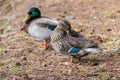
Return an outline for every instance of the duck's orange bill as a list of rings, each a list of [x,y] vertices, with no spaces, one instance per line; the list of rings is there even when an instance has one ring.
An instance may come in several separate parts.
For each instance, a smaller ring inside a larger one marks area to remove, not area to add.
[[[28,15],[23,19],[23,22],[27,22],[31,17]]]

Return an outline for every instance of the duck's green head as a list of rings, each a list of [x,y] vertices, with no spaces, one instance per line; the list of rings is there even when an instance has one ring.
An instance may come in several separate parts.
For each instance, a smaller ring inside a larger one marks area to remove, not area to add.
[[[34,7],[30,8],[27,14],[29,14],[24,18],[23,22],[27,22],[31,19],[41,18],[39,17],[41,17],[41,13],[39,9],[37,7]]]

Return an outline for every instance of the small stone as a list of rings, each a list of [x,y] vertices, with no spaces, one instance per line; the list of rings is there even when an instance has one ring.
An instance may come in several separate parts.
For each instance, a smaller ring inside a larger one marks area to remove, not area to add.
[[[119,50],[119,47],[113,47],[112,50],[114,52],[119,52],[120,48]]]
[[[42,64],[43,67],[47,67],[47,65],[44,61]]]
[[[98,63],[100,62],[96,61],[92,63],[92,66],[96,66],[100,64]]]
[[[64,65],[69,65],[71,63],[67,62],[63,62]]]
[[[15,65],[17,66],[21,66],[21,63],[17,62]]]
[[[112,31],[112,29],[107,29],[107,31]]]
[[[118,10],[117,13],[120,13],[120,10]]]
[[[111,19],[112,22],[117,22],[113,19]]]
[[[116,42],[119,46],[120,44],[120,40],[117,40]]]
[[[22,57],[22,58],[25,62],[27,59],[26,57]]]
[[[75,19],[75,17],[71,15],[72,16],[66,16],[65,18],[69,20],[70,19]]]
[[[95,16],[94,15],[93,19],[98,20],[99,18]]]
[[[7,50],[3,52],[5,53],[9,52],[7,51]]]

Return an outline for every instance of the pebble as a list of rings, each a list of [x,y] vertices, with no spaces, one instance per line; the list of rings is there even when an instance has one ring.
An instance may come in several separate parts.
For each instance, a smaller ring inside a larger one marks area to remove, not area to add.
[[[111,19],[112,22],[117,22],[113,19]]]
[[[75,17],[71,15],[69,16],[64,17],[69,20],[70,19],[75,19]]]
[[[120,40],[117,40],[116,42],[119,46],[120,44]]]
[[[113,30],[109,28],[110,29],[107,29],[108,32]]]

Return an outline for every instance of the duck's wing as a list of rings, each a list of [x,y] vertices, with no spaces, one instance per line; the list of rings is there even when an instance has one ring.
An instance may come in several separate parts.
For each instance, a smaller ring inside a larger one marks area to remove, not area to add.
[[[80,38],[84,37],[84,36],[80,34],[80,33],[73,30],[71,30],[70,34],[71,36],[76,38]]]
[[[92,47],[96,48],[99,46],[94,42],[95,41],[89,40],[87,39],[83,37],[84,38],[77,38],[69,36],[65,37],[65,41],[67,45],[68,44],[70,47],[74,47],[85,48],[94,48]]]
[[[41,17],[41,18],[34,20],[35,24],[41,27],[45,27],[52,26],[56,27],[57,25],[57,21],[53,19],[46,17]]]

